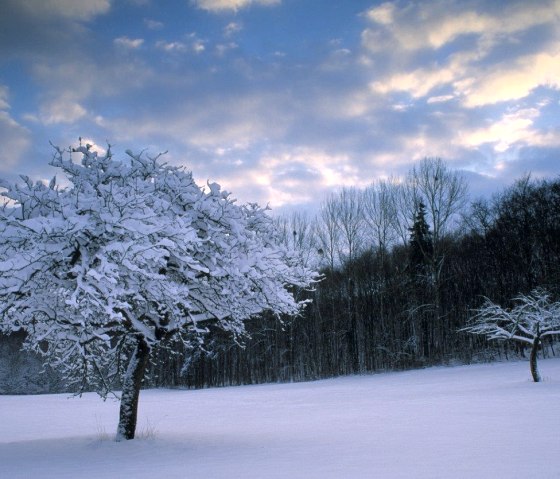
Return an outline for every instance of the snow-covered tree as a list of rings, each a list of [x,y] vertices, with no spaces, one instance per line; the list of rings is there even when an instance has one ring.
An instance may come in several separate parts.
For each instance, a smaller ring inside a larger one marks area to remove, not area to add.
[[[517,305],[510,309],[503,308],[487,299],[484,305],[477,310],[471,325],[462,330],[474,334],[485,335],[488,339],[501,340],[514,340],[531,345],[530,362],[530,367],[533,380],[538,383],[541,379],[537,364],[537,355],[542,338],[554,335],[560,335],[560,301],[551,301],[550,296],[547,292],[541,289],[536,289],[528,295],[521,295],[515,298]]]
[[[44,355],[47,361],[59,369],[77,392],[94,389],[105,397],[117,382],[122,390],[117,440],[134,438],[139,394],[151,348],[179,340],[187,346],[203,346],[208,328],[218,328],[230,334],[233,340],[243,337],[245,320],[266,310],[282,315],[296,315],[304,303],[295,301],[291,289],[295,287],[309,287],[316,274],[302,265],[296,254],[280,244],[273,222],[263,209],[254,204],[240,206],[214,182],[203,188],[196,185],[190,173],[181,168],[165,165],[160,159],[127,151],[128,160],[114,160],[110,147],[102,157],[86,145],[69,151],[57,149],[50,164],[61,171],[66,186],[59,187],[55,178],[47,185],[22,176],[23,184],[0,183],[8,202],[0,212],[0,310],[2,329],[6,331],[24,329],[27,333],[26,346]],[[81,162],[74,162],[72,156],[81,155]]]

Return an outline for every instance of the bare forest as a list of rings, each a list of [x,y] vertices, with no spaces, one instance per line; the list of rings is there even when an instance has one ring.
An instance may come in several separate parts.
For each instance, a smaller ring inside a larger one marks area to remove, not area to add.
[[[530,356],[532,345],[521,342],[496,341],[464,331],[486,300],[508,308],[516,297],[540,288],[557,300],[560,281],[560,180],[536,180],[527,175],[490,199],[472,200],[465,180],[440,159],[427,158],[410,171],[406,178],[379,180],[365,189],[345,188],[325,198],[316,216],[301,212],[274,218],[283,244],[297,253],[303,268],[320,272],[321,279],[310,288],[290,286],[296,302],[306,305],[296,317],[263,312],[245,321],[245,334],[234,340],[220,328],[208,328],[204,342],[186,347],[182,342],[152,346],[143,386],[201,387],[309,380],[342,375],[423,367],[429,365],[480,362]],[[11,378],[0,378],[6,392],[56,391],[64,388],[55,372],[48,369],[42,380],[28,377],[40,370],[37,359],[16,351],[25,334],[3,336],[0,352]],[[537,354],[545,357],[553,355],[554,336],[543,337]]]
[[[204,387],[282,381],[297,381],[360,373],[416,368],[430,365],[481,362],[530,356],[531,345],[506,341],[491,342],[485,337],[468,334],[464,329],[487,299],[507,307],[511,306],[516,296],[541,288],[558,298],[560,279],[560,180],[534,180],[528,174],[491,199],[471,200],[466,182],[441,160],[428,158],[413,169],[405,179],[378,181],[364,190],[347,188],[325,199],[316,218],[299,212],[277,220],[285,242],[299,250],[304,261],[320,270],[323,278],[312,291],[298,291],[299,298],[312,300],[298,317],[281,321],[271,315],[260,315],[247,325],[249,336],[241,345],[232,345],[216,334],[210,346],[186,357],[179,350],[170,362],[166,352],[152,362],[150,380],[153,385]],[[552,337],[544,338],[538,354],[548,357],[554,354]]]

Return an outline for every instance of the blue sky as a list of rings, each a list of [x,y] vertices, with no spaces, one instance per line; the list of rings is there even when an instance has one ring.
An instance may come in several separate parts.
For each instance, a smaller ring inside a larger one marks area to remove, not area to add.
[[[328,193],[344,186],[364,186],[378,178],[403,175],[424,156],[438,156],[467,176],[474,196],[498,190],[528,172],[537,177],[559,177],[560,164],[560,0],[525,1],[470,1],[254,0],[3,0],[0,36],[0,176],[12,179],[19,173],[46,180],[55,172],[47,165],[53,151],[48,141],[60,146],[75,145],[80,135],[102,151],[109,141],[118,157],[128,150],[168,151],[167,162],[187,165],[199,182],[216,181],[240,200],[268,203],[275,209],[314,208]]]

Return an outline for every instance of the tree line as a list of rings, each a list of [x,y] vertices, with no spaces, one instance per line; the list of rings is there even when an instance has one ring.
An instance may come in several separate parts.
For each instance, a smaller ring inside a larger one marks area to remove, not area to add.
[[[466,181],[438,158],[425,158],[405,178],[380,180],[363,189],[345,188],[326,197],[315,217],[299,212],[276,219],[276,236],[293,255],[292,263],[308,271],[319,270],[322,278],[312,289],[290,285],[296,303],[307,305],[295,318],[264,312],[244,320],[244,334],[232,342],[231,332],[215,326],[204,327],[204,341],[163,340],[152,345],[143,386],[203,387],[323,378],[347,374],[403,369],[456,362],[466,363],[527,354],[529,347],[523,344],[489,343],[485,337],[467,334],[465,330],[476,309],[489,300],[506,308],[514,305],[512,299],[541,287],[558,299],[560,274],[560,179],[535,180],[528,175],[492,198],[469,201]],[[540,354],[553,354],[552,343],[554,336],[542,339]],[[11,339],[3,338],[2,343],[23,341],[22,335],[12,334]],[[58,379],[51,375],[49,389],[60,389]],[[42,196],[53,189],[37,189]],[[200,271],[194,278],[204,280]]]
[[[494,197],[469,202],[466,181],[439,159],[427,157],[403,179],[379,180],[365,189],[346,188],[326,198],[315,218],[299,213],[276,219],[285,243],[297,250],[306,266],[319,268],[323,278],[312,291],[295,291],[296,298],[312,300],[298,317],[281,319],[265,314],[251,319],[247,326],[250,337],[241,345],[233,345],[216,334],[206,348],[187,352],[178,350],[170,361],[166,352],[161,352],[166,361],[153,360],[150,371],[150,384],[201,387],[324,378],[338,375],[402,369],[457,362],[464,363],[529,354],[523,344],[489,343],[486,338],[467,334],[464,329],[487,298],[506,307],[512,305],[512,299],[540,287],[558,297],[560,281],[560,183],[558,179],[534,180],[528,174]],[[542,341],[541,354],[554,354],[551,337]]]

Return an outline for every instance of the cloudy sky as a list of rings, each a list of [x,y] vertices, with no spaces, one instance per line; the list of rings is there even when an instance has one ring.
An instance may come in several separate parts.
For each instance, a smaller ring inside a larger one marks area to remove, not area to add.
[[[167,162],[187,165],[199,182],[216,181],[241,200],[268,203],[279,210],[303,206],[312,208],[329,192],[346,185],[364,186],[377,178],[404,174],[424,156],[441,156],[451,167],[465,172],[474,195],[495,191],[527,172],[553,178],[560,174],[560,0],[485,1],[453,0],[379,2],[368,0],[3,0],[0,23],[0,176],[14,179],[17,172],[48,179],[55,172],[47,164],[53,153],[49,141],[60,146],[76,145],[79,136],[103,149],[109,141],[118,157],[128,148],[154,153],[168,150]]]

